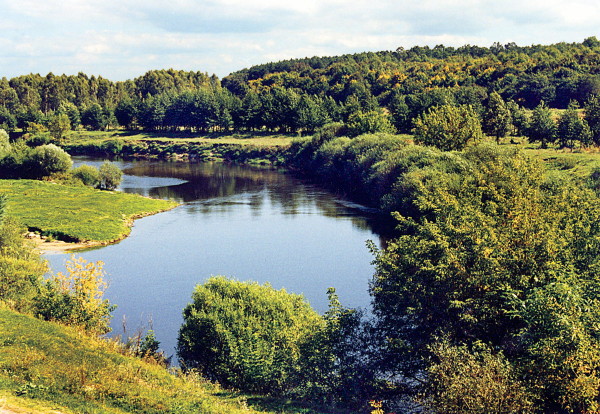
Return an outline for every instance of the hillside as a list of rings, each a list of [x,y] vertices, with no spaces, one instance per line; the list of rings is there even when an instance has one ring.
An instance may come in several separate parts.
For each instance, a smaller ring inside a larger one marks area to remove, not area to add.
[[[0,307],[0,412],[57,413],[233,413],[271,412],[252,406],[249,400],[255,404],[263,401],[224,390],[192,374],[185,376],[171,374],[162,366],[118,353],[120,346],[116,343],[88,336],[74,329],[43,321]],[[314,412],[309,410],[289,409],[283,403],[278,406],[277,412]]]

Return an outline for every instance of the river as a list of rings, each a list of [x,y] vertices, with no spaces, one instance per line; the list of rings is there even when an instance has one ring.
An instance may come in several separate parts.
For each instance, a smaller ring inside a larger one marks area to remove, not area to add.
[[[252,280],[261,283],[269,282],[276,289],[284,288],[289,292],[302,294],[320,314],[327,310],[326,289],[331,286],[335,287],[343,306],[368,308],[369,304],[368,283],[373,272],[372,257],[365,244],[368,239],[379,243],[379,238],[370,223],[370,210],[336,197],[330,193],[287,174],[267,169],[218,163],[195,163],[138,160],[115,162],[126,173],[119,190],[157,198],[173,199],[181,203],[179,207],[166,212],[136,220],[130,236],[118,243],[100,248],[75,253],[89,261],[104,261],[109,283],[105,296],[117,307],[112,319],[113,335],[131,335],[142,329],[152,328],[167,355],[174,355],[182,310],[189,301],[195,285],[203,282],[212,275],[224,275],[240,280]],[[62,271],[69,254],[46,254],[53,271]],[[99,165],[103,160],[74,156],[75,164]]]

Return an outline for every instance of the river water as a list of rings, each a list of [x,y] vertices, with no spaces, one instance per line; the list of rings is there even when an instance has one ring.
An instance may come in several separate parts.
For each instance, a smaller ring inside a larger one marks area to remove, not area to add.
[[[110,302],[118,306],[112,320],[113,334],[124,334],[131,336],[141,329],[153,328],[166,355],[174,355],[178,330],[182,321],[182,310],[189,301],[195,285],[203,282],[212,275],[223,275],[245,281],[269,282],[274,288],[303,295],[320,314],[327,310],[326,288],[335,287],[343,306],[368,308],[369,304],[368,284],[373,272],[372,257],[365,245],[367,239],[379,244],[379,237],[372,229],[369,210],[336,197],[326,191],[283,173],[272,170],[218,163],[190,163],[140,160],[136,161],[115,161],[125,174],[120,190],[152,197],[176,200],[182,204],[173,210],[136,220],[130,236],[119,243],[96,249],[75,253],[89,261],[104,261],[109,283],[106,295]],[[62,271],[69,254],[48,254],[47,258],[53,271]],[[99,165],[102,160],[74,156],[75,164]]]

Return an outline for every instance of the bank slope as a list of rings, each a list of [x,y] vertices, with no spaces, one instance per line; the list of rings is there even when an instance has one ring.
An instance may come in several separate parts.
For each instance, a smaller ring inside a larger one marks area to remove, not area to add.
[[[4,409],[9,412],[104,413],[162,413],[249,413],[270,411],[255,411],[242,395],[225,391],[199,378],[175,376],[160,366],[122,355],[116,351],[117,346],[113,343],[83,335],[74,329],[43,321],[8,310],[0,305],[0,412]],[[276,412],[302,412],[299,410],[282,410],[280,405]]]

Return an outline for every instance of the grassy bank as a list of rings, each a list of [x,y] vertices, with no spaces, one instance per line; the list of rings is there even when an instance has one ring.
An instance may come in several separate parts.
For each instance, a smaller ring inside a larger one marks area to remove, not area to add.
[[[72,187],[47,182],[31,180],[0,180],[0,194],[8,195],[8,214],[15,217],[24,225],[31,229],[37,229],[48,235],[69,241],[94,241],[106,243],[124,238],[129,234],[133,218],[152,214],[175,207],[176,203],[170,201],[150,199],[142,196],[115,192],[102,191],[81,186]]]
[[[195,376],[173,375],[161,366],[117,353],[119,347],[114,343],[84,335],[74,329],[43,321],[8,310],[0,305],[0,412],[3,408],[16,412],[39,413],[181,413],[237,413],[272,412],[259,406],[264,402],[259,398],[248,398],[232,392],[228,392]],[[291,407],[279,401],[273,411],[279,412],[311,413],[315,411]]]
[[[293,140],[293,136],[289,135],[256,134],[202,135],[178,132],[148,133],[119,131],[101,132],[73,131],[62,145],[71,155],[83,155],[137,157],[169,159],[220,160],[253,164],[280,164],[284,162],[285,152]]]

